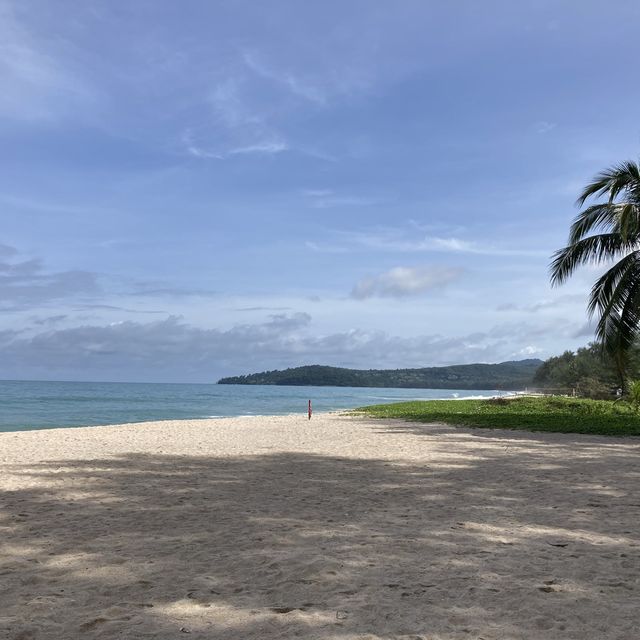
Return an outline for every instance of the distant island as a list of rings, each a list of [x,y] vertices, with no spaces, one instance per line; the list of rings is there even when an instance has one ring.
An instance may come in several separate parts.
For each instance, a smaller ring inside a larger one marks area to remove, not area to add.
[[[543,363],[538,359],[527,359],[518,361],[510,361],[497,364],[475,364],[407,369],[383,370],[361,370],[317,365],[313,365],[221,378],[217,384],[313,386],[386,387],[403,388],[460,389],[466,390],[480,389],[519,390],[531,385],[536,372]]]

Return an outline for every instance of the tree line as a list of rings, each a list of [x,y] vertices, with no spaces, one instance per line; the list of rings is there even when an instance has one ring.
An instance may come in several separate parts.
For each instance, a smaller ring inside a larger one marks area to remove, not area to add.
[[[622,389],[618,365],[615,356],[607,351],[600,343],[593,342],[574,352],[569,350],[558,356],[552,357],[543,362],[535,374],[533,380],[534,387],[561,393],[574,393],[579,396],[600,399],[615,398],[618,388]],[[632,379],[640,378],[640,348],[633,344],[626,353],[625,373]]]

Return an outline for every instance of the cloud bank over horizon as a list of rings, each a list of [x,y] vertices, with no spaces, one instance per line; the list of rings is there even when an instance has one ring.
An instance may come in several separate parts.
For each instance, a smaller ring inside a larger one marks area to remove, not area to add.
[[[212,382],[223,376],[312,364],[321,364],[354,368],[368,368],[405,368],[519,359],[538,356],[538,350],[530,345],[524,348],[518,346],[539,335],[539,328],[525,324],[493,327],[490,331],[458,336],[427,335],[400,337],[385,332],[357,330],[321,335],[313,331],[312,317],[305,313],[272,315],[264,323],[237,325],[225,330],[196,327],[174,316],[162,320],[147,322],[122,321],[104,325],[86,325],[65,329],[52,328],[26,336],[21,332],[0,331],[0,358],[11,379],[57,379],[76,380],[78,370],[93,380],[111,381]],[[571,335],[571,327],[560,328],[565,336]]]

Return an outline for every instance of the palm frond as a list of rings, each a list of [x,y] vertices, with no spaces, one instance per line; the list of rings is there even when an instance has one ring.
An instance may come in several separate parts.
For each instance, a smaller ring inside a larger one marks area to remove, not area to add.
[[[636,278],[633,283],[624,294],[624,301],[619,310],[603,315],[600,319],[596,328],[596,337],[601,340],[606,351],[614,356],[627,353],[640,334],[640,281]]]
[[[569,244],[577,242],[593,231],[604,229],[612,230],[610,229],[617,224],[623,212],[624,204],[614,204],[604,203],[591,206],[578,214],[570,227]]]
[[[626,189],[633,188],[637,188],[640,182],[640,167],[637,162],[627,161],[609,168],[596,175],[592,181],[582,191],[577,200],[578,206],[583,206],[587,199],[591,197],[598,197],[608,194],[608,199],[611,204],[619,194]]]
[[[571,244],[553,254],[550,269],[551,282],[554,287],[566,281],[577,267],[587,264],[598,264],[615,259],[637,248],[635,242],[623,239],[619,233],[606,233],[587,237],[577,242]]]
[[[599,278],[593,286],[590,295],[588,306],[589,316],[593,316],[597,311],[601,317],[612,313],[619,312],[624,299],[624,292],[630,289],[633,281],[640,271],[640,254],[636,251],[624,257]]]
[[[619,204],[620,209],[619,216],[617,220],[615,231],[619,232],[624,240],[628,240],[635,236],[636,241],[640,227],[640,222],[639,218],[640,208],[632,203],[625,203],[620,205]]]
[[[638,337],[640,330],[640,261],[636,259],[627,261],[627,267],[619,279],[608,305],[604,308],[596,329],[596,334],[602,341],[607,350],[614,355],[617,351],[626,352],[631,347]]]

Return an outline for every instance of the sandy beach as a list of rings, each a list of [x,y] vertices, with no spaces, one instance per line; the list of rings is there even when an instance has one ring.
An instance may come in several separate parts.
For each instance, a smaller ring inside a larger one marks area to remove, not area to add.
[[[418,425],[324,414],[307,421],[305,416],[270,417],[152,423],[0,434],[0,638],[12,640],[94,638],[215,638],[237,640],[282,638],[353,639],[632,639],[640,636],[640,440],[469,429],[438,425]]]

